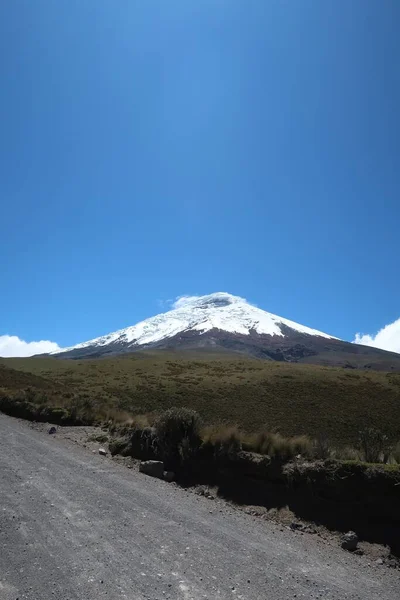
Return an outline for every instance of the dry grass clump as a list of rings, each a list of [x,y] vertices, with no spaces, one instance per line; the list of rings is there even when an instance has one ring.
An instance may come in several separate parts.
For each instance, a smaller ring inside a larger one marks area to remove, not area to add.
[[[134,422],[134,417],[130,413],[113,408],[104,411],[102,416],[102,420],[107,424],[111,426],[114,425],[121,425],[132,426]]]
[[[238,425],[226,424],[218,424],[205,427],[201,432],[203,443],[211,445],[230,452],[243,450],[271,456],[282,459],[289,459],[298,455],[309,457],[314,455],[314,446],[312,441],[306,436],[285,437],[278,433],[270,432],[265,430],[252,434],[241,431]]]
[[[299,455],[306,457],[310,457],[314,455],[313,443],[309,437],[304,435],[303,436],[285,437],[278,433],[263,430],[255,434],[246,435],[243,441],[243,448],[247,450],[263,454],[282,459],[289,459]]]
[[[154,426],[156,417],[153,413],[136,415],[132,415],[123,411],[114,410],[107,413],[107,417],[104,421],[105,425],[114,436],[123,436],[128,434],[132,431],[136,430],[140,431],[150,429]]]
[[[345,446],[341,448],[335,448],[332,453],[334,458],[338,460],[349,461],[361,461],[362,457],[361,452],[357,449],[351,446]]]
[[[215,424],[203,428],[201,432],[201,437],[204,444],[210,445],[221,451],[228,453],[237,452],[242,449],[242,439],[243,435],[240,431],[238,425],[220,424]]]

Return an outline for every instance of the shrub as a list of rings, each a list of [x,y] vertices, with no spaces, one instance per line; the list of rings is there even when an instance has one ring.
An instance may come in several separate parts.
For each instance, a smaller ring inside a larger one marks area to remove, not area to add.
[[[380,430],[372,428],[367,428],[359,432],[359,442],[361,451],[362,451],[364,460],[369,463],[377,463],[388,454],[388,437],[381,432]]]
[[[68,424],[70,421],[70,414],[68,410],[64,408],[56,407],[48,407],[41,411],[40,414],[41,420],[46,420],[59,424]]]
[[[158,439],[154,428],[148,426],[143,428],[135,427],[130,431],[130,439],[131,455],[136,458],[145,459],[155,459],[159,454],[159,448]]]
[[[42,404],[35,404],[26,399],[26,395],[23,393],[12,397],[6,396],[0,396],[0,411],[11,416],[32,421],[44,422],[48,421],[58,425],[81,424],[92,424],[89,419],[78,418],[76,414],[73,414],[71,410],[57,406],[49,406]],[[32,396],[29,392],[31,398]]]
[[[191,409],[183,408],[171,408],[160,415],[155,423],[155,431],[161,451],[166,462],[175,466],[192,455],[199,449],[201,439],[199,435],[201,423],[201,419],[197,412]]]
[[[114,438],[109,444],[110,452],[112,456],[119,454],[123,456],[131,456],[140,459],[145,460],[157,458],[159,455],[159,448],[157,439],[154,428],[146,427],[142,429],[134,427],[123,434],[119,431],[119,437]]]
[[[109,445],[110,454],[113,456],[118,454],[125,455],[126,451],[128,451],[129,441],[127,438],[116,438],[111,441]]]
[[[100,443],[104,443],[108,442],[109,438],[110,437],[106,434],[93,434],[88,437],[88,441],[92,441]]]
[[[332,454],[332,451],[327,437],[321,435],[317,437],[314,441],[313,448],[315,458],[324,460],[330,458]]]

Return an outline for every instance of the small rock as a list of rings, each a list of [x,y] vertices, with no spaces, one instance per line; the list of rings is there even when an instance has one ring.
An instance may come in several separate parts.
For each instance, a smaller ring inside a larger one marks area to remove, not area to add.
[[[360,556],[363,556],[364,555],[364,551],[362,549],[358,548],[357,549],[353,551],[353,554]]]
[[[384,563],[383,559],[381,558],[379,558],[375,561],[377,565],[383,565]]]
[[[315,527],[311,525],[307,525],[304,530],[307,533],[312,534],[316,534],[318,533],[316,528]]]
[[[164,464],[160,461],[150,460],[148,461],[142,461],[139,467],[139,471],[153,477],[163,479],[164,471]]]
[[[163,476],[164,480],[168,482],[171,482],[175,480],[175,473],[172,471],[164,471]]]
[[[57,433],[57,428],[53,426],[48,429],[48,434],[53,434]]]
[[[98,453],[103,456],[106,456],[107,455],[107,451],[103,448],[99,448]]]
[[[301,523],[293,521],[290,525],[290,529],[294,531],[298,531],[306,533],[314,534],[318,533],[315,527],[311,525],[305,525]]]
[[[358,542],[358,537],[356,533],[352,531],[349,531],[343,535],[341,545],[342,548],[347,550],[352,551],[356,550]]]

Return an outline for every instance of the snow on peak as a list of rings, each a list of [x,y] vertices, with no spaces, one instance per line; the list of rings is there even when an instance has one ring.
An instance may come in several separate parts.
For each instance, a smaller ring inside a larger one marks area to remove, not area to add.
[[[215,307],[221,307],[240,302],[246,302],[246,300],[240,297],[234,296],[225,292],[219,292],[202,296],[181,296],[174,302],[173,307],[175,309],[186,307],[210,308]]]
[[[153,344],[189,331],[196,331],[204,333],[213,329],[217,329],[236,334],[248,335],[252,332],[269,335],[286,336],[281,329],[282,324],[300,333],[333,339],[337,338],[267,312],[249,303],[243,298],[222,292],[201,296],[184,296],[177,299],[171,310],[140,322],[135,325],[77,345],[69,348],[64,348],[51,354],[89,347],[100,347],[115,343],[131,346]]]

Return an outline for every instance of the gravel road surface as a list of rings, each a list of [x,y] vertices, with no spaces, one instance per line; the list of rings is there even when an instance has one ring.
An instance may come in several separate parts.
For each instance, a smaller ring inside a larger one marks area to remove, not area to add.
[[[80,447],[30,428],[21,422],[0,414],[0,600],[40,600],[203,599],[325,599],[400,600],[400,571],[369,563],[366,557],[352,556],[314,536],[297,534],[270,522],[262,522],[219,501],[215,502],[113,463]]]

